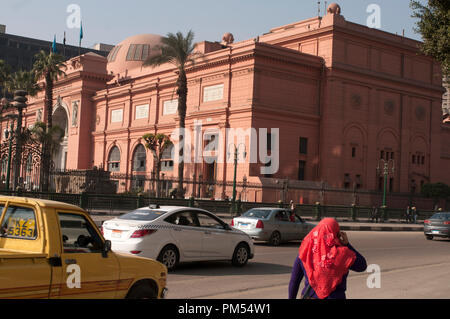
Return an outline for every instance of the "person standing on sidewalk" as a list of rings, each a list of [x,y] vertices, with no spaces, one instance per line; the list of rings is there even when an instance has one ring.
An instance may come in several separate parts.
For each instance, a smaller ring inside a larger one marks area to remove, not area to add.
[[[407,206],[405,214],[405,219],[406,223],[409,223],[411,219],[411,211],[410,206]]]
[[[417,222],[417,218],[418,216],[416,207],[413,207],[412,210],[412,220],[415,225]]]
[[[299,249],[299,253],[294,263],[288,290],[289,295],[289,299],[296,299],[301,281],[305,277],[305,287],[302,292],[302,299],[347,299],[345,294],[347,277],[350,269],[357,272],[364,272],[367,267],[367,263],[364,257],[349,244],[348,238],[345,232],[341,232],[339,225],[335,219],[331,218],[325,218],[315,227],[310,232],[304,239]]]
[[[374,205],[371,210],[371,216],[370,214],[371,220],[372,224],[373,223],[376,217],[376,208]]]

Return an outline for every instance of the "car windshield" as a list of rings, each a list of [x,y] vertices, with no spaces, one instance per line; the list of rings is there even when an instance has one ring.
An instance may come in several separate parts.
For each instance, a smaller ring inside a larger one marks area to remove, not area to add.
[[[443,213],[437,213],[433,215],[430,219],[437,219],[446,220],[450,220],[450,214],[449,212],[445,212]]]
[[[255,209],[251,209],[242,215],[243,217],[260,218],[266,219],[269,215],[271,212],[271,210]]]
[[[119,219],[128,220],[151,221],[163,215],[168,212],[159,210],[142,209],[138,209],[123,215],[119,217]]]

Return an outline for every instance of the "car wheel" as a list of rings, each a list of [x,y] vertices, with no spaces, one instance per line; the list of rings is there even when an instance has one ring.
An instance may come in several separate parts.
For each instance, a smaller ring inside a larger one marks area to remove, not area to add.
[[[233,255],[232,259],[232,263],[234,266],[241,267],[247,264],[249,257],[250,253],[249,249],[246,244],[240,243],[236,248]]]
[[[170,246],[165,246],[160,253],[157,259],[160,263],[164,264],[168,270],[168,271],[172,271],[177,265],[179,261],[179,255],[178,251],[175,246],[169,245]]]
[[[152,286],[147,283],[140,283],[133,287],[126,297],[128,299],[157,299],[157,288]]]
[[[273,246],[277,246],[281,244],[281,235],[278,231],[274,231],[271,235],[271,236],[269,240],[269,244]]]
[[[431,235],[425,235],[427,240],[432,240],[433,238],[433,236]]]

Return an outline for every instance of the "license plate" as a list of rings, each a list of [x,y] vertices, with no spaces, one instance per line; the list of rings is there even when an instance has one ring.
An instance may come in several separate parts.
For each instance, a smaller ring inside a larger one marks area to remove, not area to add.
[[[112,233],[112,237],[116,238],[120,238],[122,233],[122,231],[118,230],[113,230]]]
[[[249,224],[247,223],[240,223],[239,225],[242,227],[248,227]]]
[[[434,234],[438,234],[441,232],[438,230],[432,230],[432,233]]]

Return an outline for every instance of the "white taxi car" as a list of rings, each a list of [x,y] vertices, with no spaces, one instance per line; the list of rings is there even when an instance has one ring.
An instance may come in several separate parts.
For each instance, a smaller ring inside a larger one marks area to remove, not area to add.
[[[195,208],[174,206],[152,206],[137,209],[114,219],[105,221],[102,226],[102,231],[105,238],[111,241],[113,251],[123,252],[158,260],[172,271],[180,262],[223,260],[230,260],[234,266],[243,266],[254,256],[254,248],[252,239],[242,231],[233,228],[213,214],[205,210]]]

